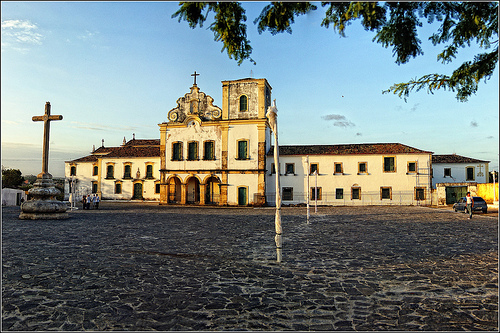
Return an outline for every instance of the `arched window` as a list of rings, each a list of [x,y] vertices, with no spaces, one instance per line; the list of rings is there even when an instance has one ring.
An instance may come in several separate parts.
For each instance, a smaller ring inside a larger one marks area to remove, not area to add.
[[[110,179],[114,178],[114,166],[112,165],[108,165],[107,168],[106,178],[112,178]]]
[[[125,165],[124,168],[124,174],[123,178],[125,179],[129,179],[133,178],[131,176],[131,166],[129,165]]]
[[[243,95],[240,98],[239,103],[240,101],[240,112],[243,112],[248,111],[248,100],[247,96]]]
[[[76,166],[71,166],[70,171],[70,176],[76,176]]]

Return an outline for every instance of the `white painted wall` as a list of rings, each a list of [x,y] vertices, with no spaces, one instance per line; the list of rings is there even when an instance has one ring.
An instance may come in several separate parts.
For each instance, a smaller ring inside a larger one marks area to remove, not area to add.
[[[414,193],[416,186],[426,188],[426,204],[430,204],[430,186],[428,173],[421,169],[427,167],[430,158],[430,154],[388,154],[386,155],[310,155],[310,163],[319,163],[319,174],[317,178],[317,186],[322,188],[321,200],[318,200],[318,204],[332,205],[385,204],[389,205],[398,204],[415,204]],[[307,196],[307,176],[308,172],[306,160],[306,156],[280,156],[280,187],[293,187],[293,201],[283,200],[283,204],[290,204],[305,203]],[[271,165],[274,161],[272,156],[268,156],[266,162],[268,171],[266,175],[268,202],[274,203],[275,174],[271,174]],[[395,156],[396,172],[383,172],[383,156]],[[381,187],[392,187],[392,199],[380,199]],[[408,162],[417,162],[417,168],[421,170],[418,178],[415,173],[407,173]],[[351,187],[361,187],[361,200],[351,200]],[[295,163],[295,175],[285,175],[285,169],[286,163]],[[367,162],[367,173],[358,175],[358,162]],[[343,166],[343,174],[334,174],[334,162],[340,162]],[[336,199],[336,192],[338,188],[343,190],[343,199]],[[309,187],[315,187],[316,177],[311,174]]]
[[[484,183],[488,183],[489,163],[432,163],[433,175],[432,181],[434,189],[437,183],[462,183],[467,182]],[[474,167],[474,180],[466,180],[466,167]],[[444,177],[444,168],[451,168],[451,177]]]

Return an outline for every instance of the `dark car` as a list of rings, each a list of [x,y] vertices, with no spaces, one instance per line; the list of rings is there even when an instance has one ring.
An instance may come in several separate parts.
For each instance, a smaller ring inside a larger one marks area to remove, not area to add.
[[[483,213],[487,213],[487,205],[484,199],[483,198],[474,196],[473,199],[473,205],[472,210],[475,211],[482,211]],[[466,207],[466,197],[463,197],[459,199],[457,203],[453,204],[453,208],[455,212],[462,211],[467,212],[465,211]]]

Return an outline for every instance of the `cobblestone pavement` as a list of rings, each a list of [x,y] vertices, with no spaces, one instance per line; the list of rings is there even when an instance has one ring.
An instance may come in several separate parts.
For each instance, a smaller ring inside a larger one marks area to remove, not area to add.
[[[465,214],[422,207],[323,207],[306,223],[304,208],[284,208],[282,217],[284,246],[282,263],[277,263],[274,239],[274,209],[181,207],[161,206],[153,204],[117,203],[104,201],[99,210],[76,210],[68,220],[18,220],[19,207],[2,207],[2,330],[371,330],[498,330],[498,219],[478,214],[468,221]]]

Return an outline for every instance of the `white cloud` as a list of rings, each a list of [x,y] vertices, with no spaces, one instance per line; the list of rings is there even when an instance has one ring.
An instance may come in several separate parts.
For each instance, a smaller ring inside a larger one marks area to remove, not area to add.
[[[2,30],[2,47],[10,47],[18,51],[25,52],[28,50],[21,45],[42,45],[43,35],[35,31],[38,29],[37,25],[32,23],[28,20],[5,20],[1,22]]]

